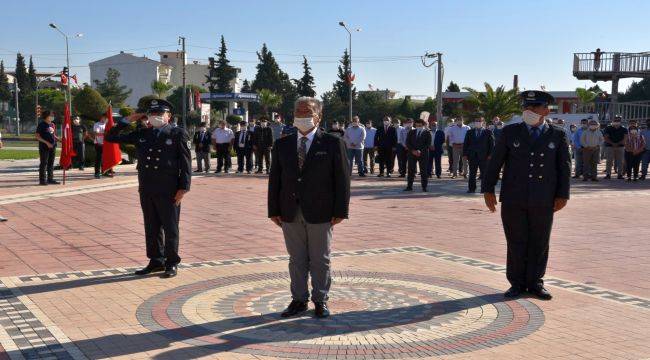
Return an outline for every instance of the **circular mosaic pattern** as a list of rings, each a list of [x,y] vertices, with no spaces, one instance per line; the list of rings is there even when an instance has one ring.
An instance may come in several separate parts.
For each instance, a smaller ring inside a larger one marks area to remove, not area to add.
[[[286,319],[280,318],[280,313],[290,301],[288,274],[284,272],[233,276],[194,283],[166,291],[147,300],[138,308],[137,315],[140,323],[148,329],[173,340],[199,346],[210,352],[231,351],[250,354],[296,358],[335,358],[340,359],[422,357],[467,352],[500,345],[522,338],[538,329],[544,322],[543,312],[532,303],[524,299],[506,301],[498,290],[457,280],[424,276],[388,273],[344,272],[334,274],[329,304],[332,315],[326,319],[314,319],[312,310],[302,317]]]

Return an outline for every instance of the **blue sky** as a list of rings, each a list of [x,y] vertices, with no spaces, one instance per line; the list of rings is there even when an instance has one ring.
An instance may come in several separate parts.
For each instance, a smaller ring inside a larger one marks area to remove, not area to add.
[[[599,47],[604,51],[649,51],[647,16],[650,11],[650,1],[551,0],[541,1],[407,1],[360,0],[334,1],[167,1],[122,0],[102,1],[24,1],[4,0],[0,25],[0,57],[10,69],[15,65],[15,52],[20,51],[26,56],[33,54],[36,66],[42,70],[65,65],[63,38],[47,25],[53,21],[69,34],[84,33],[83,38],[71,40],[71,65],[82,81],[89,81],[88,62],[112,55],[120,50],[137,49],[129,52],[157,59],[159,50],[175,50],[179,34],[187,37],[188,58],[204,61],[217,50],[220,35],[225,35],[232,64],[242,68],[242,76],[249,79],[255,76],[256,52],[265,41],[284,70],[297,79],[301,74],[301,53],[311,61],[318,93],[329,90],[336,76],[337,60],[347,46],[347,34],[337,23],[342,20],[363,30],[353,36],[353,69],[358,89],[367,89],[369,85],[397,90],[402,94],[429,95],[434,93],[434,71],[424,68],[418,58],[401,58],[397,61],[376,61],[397,56],[417,56],[429,51],[442,51],[445,65],[445,87],[451,79],[463,86],[479,88],[486,82],[511,86],[513,74],[518,74],[522,88],[538,88],[542,85],[551,90],[571,90],[578,86],[591,86],[591,82],[579,81],[572,77],[572,53],[589,52]],[[621,89],[626,89],[630,81],[621,81]],[[604,83],[600,85],[609,91],[610,83]]]

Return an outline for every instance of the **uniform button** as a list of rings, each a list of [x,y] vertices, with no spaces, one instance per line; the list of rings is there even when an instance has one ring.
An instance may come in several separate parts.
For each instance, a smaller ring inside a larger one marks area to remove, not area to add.
[[[145,165],[145,168],[149,168],[149,165]]]
[[[540,153],[540,157],[541,155],[543,158],[544,154],[545,153]]]
[[[161,151],[161,149],[158,149],[159,154]]]
[[[159,161],[161,159],[157,158],[156,157],[156,161]]]
[[[297,180],[298,182],[302,182],[300,181],[303,179],[299,178]]]
[[[530,166],[531,167],[533,167],[535,165],[531,163]]]
[[[531,174],[529,174],[529,178],[532,178],[534,176]]]
[[[540,167],[544,167],[544,164],[540,164]]]
[[[154,166],[154,169],[157,169],[158,167],[159,166]]]
[[[539,175],[538,178],[541,179],[544,177],[541,175]]]
[[[150,160],[152,158],[149,156],[147,156],[147,160]]]
[[[149,151],[150,152],[152,152],[154,150],[150,148]]]
[[[534,155],[534,152],[531,152],[530,155]]]

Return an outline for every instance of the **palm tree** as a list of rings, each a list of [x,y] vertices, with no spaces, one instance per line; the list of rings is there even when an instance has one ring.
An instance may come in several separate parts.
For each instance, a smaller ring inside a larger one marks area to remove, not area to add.
[[[270,109],[274,109],[278,107],[282,102],[282,97],[279,95],[268,89],[262,89],[258,91],[259,102],[263,109],[264,115],[268,115]]]
[[[151,84],[151,86],[152,92],[160,98],[164,98],[167,93],[173,88],[173,85],[160,81],[158,81],[154,80]]]
[[[497,116],[502,119],[508,120],[513,116],[521,113],[521,109],[520,100],[517,89],[506,90],[504,86],[500,86],[495,89],[488,83],[485,83],[485,92],[480,92],[468,87],[463,88],[471,94],[465,101],[473,106],[489,121]]]
[[[582,110],[584,112],[587,107],[587,106],[593,103],[597,96],[597,93],[593,91],[587,89],[581,88],[576,88],[576,94],[579,100]]]

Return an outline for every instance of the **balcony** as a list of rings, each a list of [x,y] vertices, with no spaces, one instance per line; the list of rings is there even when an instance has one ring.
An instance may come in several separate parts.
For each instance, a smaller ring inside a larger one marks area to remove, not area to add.
[[[607,52],[593,53],[574,53],[573,74],[577,79],[583,80],[602,81],[610,81],[615,78],[623,78],[634,77],[641,78],[650,77],[650,52],[635,53]]]

